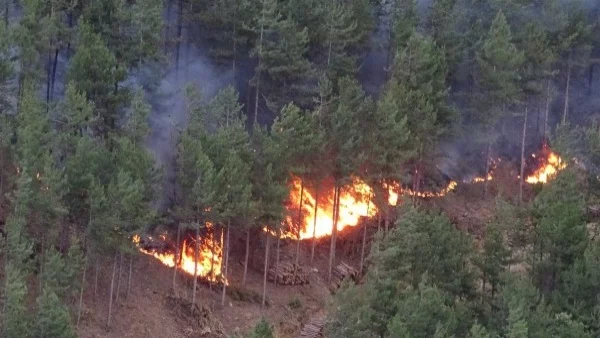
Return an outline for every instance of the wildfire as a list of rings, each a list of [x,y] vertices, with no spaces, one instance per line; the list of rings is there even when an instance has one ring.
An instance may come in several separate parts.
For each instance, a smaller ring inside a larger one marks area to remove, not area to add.
[[[551,151],[548,151],[548,155],[543,161],[541,166],[531,175],[526,178],[526,182],[531,184],[542,183],[547,183],[549,179],[557,174],[562,169],[566,168],[567,164],[563,162],[560,156]],[[532,157],[536,158],[535,153]]]
[[[192,276],[194,275],[194,270],[197,265],[197,275],[212,281],[216,281],[221,274],[222,262],[222,244],[215,242],[213,231],[208,231],[208,235],[203,238],[184,238],[179,256],[176,263],[176,256],[172,249],[165,249],[161,250],[142,246],[140,235],[134,235],[132,241],[138,247],[139,251],[155,258],[168,267],[172,267],[177,266],[177,268]],[[198,261],[195,260],[195,249],[196,241],[198,241]],[[161,234],[161,240],[163,241],[167,238]],[[211,226],[208,230],[212,230]]]
[[[315,237],[323,237],[331,234],[333,226],[333,212],[334,190],[332,189],[324,195],[319,196],[318,210],[316,212],[316,228],[314,227],[315,223],[315,209],[316,199],[308,189],[304,189],[302,196],[302,211],[300,235],[300,239],[312,238],[314,233]],[[348,226],[355,226],[358,224],[360,217],[373,216],[377,214],[377,207],[368,199],[372,194],[372,188],[361,180],[356,177],[350,185],[341,189],[340,196],[339,217],[337,227],[339,231]],[[290,191],[290,200],[292,207],[297,209],[300,203],[301,189],[301,179],[294,179]],[[290,217],[288,223],[293,224]],[[294,233],[298,233],[297,229]]]

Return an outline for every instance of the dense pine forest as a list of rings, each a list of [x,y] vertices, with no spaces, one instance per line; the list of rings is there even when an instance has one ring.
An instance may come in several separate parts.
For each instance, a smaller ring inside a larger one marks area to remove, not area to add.
[[[327,284],[340,279],[327,303],[322,335],[331,338],[401,337],[471,338],[600,337],[600,80],[600,3],[588,0],[3,0],[0,34],[0,338],[83,338],[86,303],[102,303],[108,312],[100,314],[105,337],[121,336],[113,330],[115,316],[126,316],[134,286],[154,276],[135,276],[142,257],[172,268],[172,288],[185,285],[192,314],[205,303],[198,290],[219,293],[216,308],[230,312],[232,297],[259,278],[256,303],[263,308],[271,307],[270,290],[289,281],[275,277],[282,268],[294,267],[293,279],[298,281],[302,265]],[[267,315],[248,332],[233,332],[233,323],[223,323],[229,337],[287,337]],[[482,207],[454,218],[452,202],[466,200]],[[355,272],[341,282],[338,263],[353,261]],[[490,216],[465,226],[470,212]],[[351,231],[359,238],[348,250]],[[302,307],[297,297],[286,308]],[[289,246],[290,262],[280,252]]]

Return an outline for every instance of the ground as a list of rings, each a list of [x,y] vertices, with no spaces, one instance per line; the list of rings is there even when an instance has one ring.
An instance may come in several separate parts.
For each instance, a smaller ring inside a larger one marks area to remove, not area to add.
[[[111,330],[106,330],[112,261],[107,260],[100,265],[98,281],[98,295],[94,295],[94,268],[88,270],[87,289],[84,296],[85,310],[78,332],[82,338],[125,337],[137,338],[146,337],[220,337],[214,328],[208,330],[202,327],[207,325],[202,319],[190,315],[188,308],[191,299],[192,277],[178,274],[176,292],[172,291],[173,270],[163,265],[153,258],[145,255],[139,255],[134,258],[131,293],[126,299],[128,263],[124,265],[120,299],[115,304]],[[327,281],[327,274],[329,247],[329,237],[318,240],[314,262],[310,263],[311,240],[302,242],[300,263],[310,274],[310,284],[302,286],[276,286],[268,282],[268,306],[264,307],[260,305],[263,278],[264,244],[259,238],[253,238],[252,243],[258,243],[252,250],[247,285],[241,288],[244,252],[244,236],[232,236],[232,254],[230,260],[230,287],[225,305],[221,307],[221,288],[201,284],[197,296],[199,303],[211,312],[211,316],[221,323],[226,334],[231,337],[248,332],[261,318],[265,318],[275,327],[278,337],[285,338],[295,337],[303,324],[325,312],[331,297]],[[457,228],[479,237],[493,214],[494,198],[482,199],[482,185],[463,187],[446,197],[422,202],[429,206],[445,211]],[[337,261],[344,261],[359,269],[363,229],[362,224],[367,224],[369,242],[377,229],[377,220],[364,220],[359,226],[347,229],[339,234],[336,257]],[[295,242],[291,240],[281,241],[280,261],[294,261],[296,247]],[[275,261],[274,243],[270,260]],[[494,190],[495,186],[491,184],[489,189]]]

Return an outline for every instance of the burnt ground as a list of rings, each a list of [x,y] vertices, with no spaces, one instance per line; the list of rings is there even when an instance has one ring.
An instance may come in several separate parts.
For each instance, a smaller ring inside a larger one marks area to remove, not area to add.
[[[245,239],[242,234],[235,236],[232,231],[232,254],[230,260],[229,280],[231,281],[225,306],[221,306],[221,289],[202,284],[199,288],[197,298],[202,307],[192,314],[189,309],[193,278],[179,273],[176,291],[172,291],[172,270],[151,257],[141,254],[134,258],[131,291],[126,299],[128,263],[124,265],[120,299],[114,303],[111,330],[106,329],[112,260],[106,256],[99,266],[97,295],[94,291],[95,268],[91,266],[87,271],[86,288],[84,294],[84,309],[78,331],[79,337],[88,338],[121,337],[127,338],[166,337],[172,338],[187,337],[224,337],[218,332],[221,327],[230,338],[249,331],[263,316],[276,328],[278,338],[294,338],[303,324],[325,312],[331,297],[327,281],[329,238],[319,239],[317,243],[314,263],[310,262],[311,240],[301,243],[301,266],[310,273],[310,284],[302,286],[277,286],[268,282],[268,306],[263,308],[260,304],[262,289],[264,253],[264,235],[252,237],[251,261],[246,287],[240,287],[243,271],[244,247]],[[518,182],[513,178],[503,179],[500,174],[489,185],[489,198],[483,199],[483,184],[461,185],[446,197],[421,201],[423,205],[446,212],[456,227],[478,238],[482,235],[486,223],[492,218],[495,203],[494,195],[517,196]],[[359,268],[363,223],[359,226],[346,229],[338,235],[336,260],[345,262]],[[281,241],[280,261],[293,261],[295,254],[295,242],[290,240]],[[377,220],[369,220],[368,225],[368,241],[370,242],[377,229]],[[271,263],[275,258],[275,242],[272,248]],[[526,197],[531,190],[531,186],[526,188]]]

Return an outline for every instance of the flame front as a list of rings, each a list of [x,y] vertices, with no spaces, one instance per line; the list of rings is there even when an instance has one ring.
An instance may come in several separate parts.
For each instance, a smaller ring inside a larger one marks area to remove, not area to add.
[[[566,168],[567,164],[562,161],[561,157],[554,153],[549,150],[547,157],[542,163],[540,167],[531,175],[526,178],[526,182],[531,184],[542,183],[547,183],[549,179],[556,175],[562,169]],[[533,154],[532,157],[537,158]]]
[[[334,191],[333,189],[321,194],[316,212],[316,223],[315,220],[315,208],[316,200],[311,191],[305,188],[302,193],[302,213],[300,221],[300,239],[312,238],[314,233],[314,237],[322,237],[330,235],[333,227],[334,197]],[[368,198],[373,195],[371,187],[359,179],[354,179],[351,185],[341,189],[340,196],[339,217],[337,226],[338,232],[348,226],[355,226],[358,224],[360,217],[373,216],[377,214],[377,208]],[[288,224],[298,223],[297,218],[298,208],[300,201],[302,186],[301,179],[295,178],[292,182],[289,197],[291,205],[291,211],[292,215],[296,213],[296,222],[292,222],[293,216],[288,218]],[[297,238],[298,229],[296,229],[293,236],[285,236],[290,237]]]
[[[285,238],[295,238],[306,239],[315,237],[319,238],[331,235],[333,227],[334,199],[334,188],[329,189],[324,196],[319,196],[318,206],[315,218],[315,209],[316,199],[312,192],[307,188],[302,189],[302,181],[298,178],[293,178],[290,189],[289,200],[291,204],[287,220],[288,228],[296,228],[280,235]],[[361,217],[374,217],[378,212],[378,207],[370,200],[373,196],[373,189],[366,183],[358,178],[353,178],[352,183],[342,188],[340,194],[339,217],[336,230],[340,231],[347,227],[357,226]],[[405,195],[425,198],[442,197],[457,187],[457,182],[451,181],[446,187],[438,192],[423,191],[423,192],[404,189],[398,183],[383,185],[388,193],[388,205],[395,206],[400,202],[400,195]],[[298,221],[298,207],[302,198],[302,211],[299,223]],[[298,232],[298,222],[300,228]]]
[[[194,277],[194,271],[197,265],[197,275],[211,281],[215,281],[221,276],[222,262],[222,244],[215,241],[212,227],[209,228],[208,234],[202,238],[184,238],[181,249],[180,257],[176,257],[175,252],[167,251],[162,252],[155,250],[148,250],[140,246],[140,235],[134,235],[133,239],[133,243],[137,245],[140,252],[153,257],[160,261],[164,265],[171,267],[177,266],[177,268]],[[198,241],[198,260],[196,263],[195,254],[195,249],[196,241]],[[164,240],[164,235],[159,236]]]

